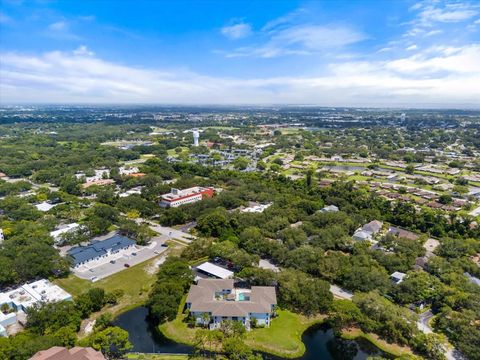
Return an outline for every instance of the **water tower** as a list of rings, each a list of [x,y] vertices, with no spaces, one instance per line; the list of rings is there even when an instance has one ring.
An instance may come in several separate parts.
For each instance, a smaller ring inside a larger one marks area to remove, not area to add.
[[[199,132],[198,130],[194,130],[193,132],[194,146],[197,147],[199,146]]]

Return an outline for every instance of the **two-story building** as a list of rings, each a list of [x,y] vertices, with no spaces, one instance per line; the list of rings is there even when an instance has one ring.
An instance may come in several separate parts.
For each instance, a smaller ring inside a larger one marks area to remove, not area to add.
[[[180,189],[172,188],[170,193],[161,196],[160,206],[165,208],[176,207],[183,205],[197,202],[207,198],[213,197],[214,193],[214,189],[210,187],[200,187],[198,186],[190,188],[181,190]]]
[[[234,279],[200,279],[196,285],[192,285],[188,294],[186,302],[186,306],[190,311],[190,315],[195,318],[196,324],[208,326],[212,329],[218,328],[224,320],[240,321],[248,330],[254,321],[259,326],[265,326],[269,328],[276,304],[277,304],[275,287],[265,286],[254,286],[250,289],[240,288],[234,288]]]

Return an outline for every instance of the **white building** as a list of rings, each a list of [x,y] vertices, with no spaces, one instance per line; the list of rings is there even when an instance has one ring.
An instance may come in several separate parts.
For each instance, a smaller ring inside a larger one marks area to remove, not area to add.
[[[233,278],[234,273],[233,272],[222,267],[221,267],[209,262],[205,262],[197,266],[195,269],[200,272],[216,278],[222,279],[226,279]]]
[[[253,206],[247,207],[241,210],[241,212],[246,213],[261,213],[263,212],[272,205],[272,203],[268,203],[266,204],[261,204]]]
[[[206,188],[196,186],[198,187],[194,187],[182,190],[172,188],[170,193],[162,195],[161,198],[160,206],[166,208],[173,207],[177,207],[182,205],[194,203],[202,200],[207,197],[213,197],[214,191],[211,187]]]
[[[401,283],[404,279],[406,276],[406,274],[401,272],[396,271],[390,275],[390,277],[393,283],[397,285]]]
[[[319,211],[322,212],[338,212],[339,210],[339,208],[337,206],[333,205],[329,205],[327,206],[326,206]]]
[[[46,212],[50,210],[57,205],[55,204],[51,204],[45,201],[39,204],[36,204],[35,206],[39,211]]]
[[[138,167],[120,167],[119,170],[119,174],[122,175],[126,176],[140,172]]]
[[[50,236],[54,238],[55,243],[57,243],[62,240],[62,235],[66,233],[72,232],[79,228],[80,225],[77,223],[72,223],[68,224],[62,225],[55,230],[51,232],[50,231]]]
[[[26,309],[40,303],[56,302],[66,300],[72,300],[72,296],[67,292],[58,286],[51,283],[47,279],[42,279],[31,283],[27,283],[15,289],[0,293],[0,307],[6,304],[9,307],[10,311],[6,313],[0,311],[0,336],[7,336],[6,328],[11,325],[17,322],[17,313],[24,313]]]

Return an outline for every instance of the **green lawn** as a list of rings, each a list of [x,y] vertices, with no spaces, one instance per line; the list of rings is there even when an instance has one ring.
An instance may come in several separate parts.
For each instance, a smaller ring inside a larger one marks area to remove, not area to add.
[[[169,156],[173,156],[180,155],[176,153],[175,149],[169,149],[168,148],[167,153]],[[188,147],[181,147],[182,151],[181,153],[184,153],[189,151]]]
[[[93,287],[99,287],[108,292],[117,289],[123,289],[124,295],[116,306],[105,309],[108,311],[117,314],[132,308],[141,304],[146,300],[149,290],[155,279],[155,275],[146,271],[150,268],[157,258],[154,258],[133,266],[120,272],[93,283],[87,280],[81,279],[71,274],[68,278],[56,279],[54,282],[61,287],[74,296],[78,295]]]
[[[315,324],[323,322],[324,316],[320,316],[309,318],[291,312],[286,310],[277,310],[278,316],[273,320],[269,328],[254,329],[247,333],[245,341],[253,350],[264,351],[276,355],[284,357],[293,358],[301,356],[305,351],[305,347],[301,339],[303,332],[309,327]],[[159,330],[168,338],[174,341],[191,345],[192,346],[196,330],[188,327],[183,321],[186,316],[180,311],[175,320],[160,325]],[[183,309],[184,301],[182,303],[179,309]]]
[[[315,324],[323,322],[325,316],[318,316],[310,318],[297,314],[291,312],[287,310],[278,310],[276,318],[272,320],[271,326],[268,328],[256,329],[249,332],[246,338],[246,342],[252,349],[267,352],[275,355],[290,358],[300,357],[306,350],[301,338],[305,330]]]

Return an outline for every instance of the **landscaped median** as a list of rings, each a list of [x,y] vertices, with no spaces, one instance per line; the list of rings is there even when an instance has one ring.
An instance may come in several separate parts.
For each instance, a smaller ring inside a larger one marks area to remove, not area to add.
[[[245,342],[252,350],[266,352],[275,355],[287,358],[295,358],[301,356],[305,351],[305,346],[302,340],[302,335],[306,329],[316,324],[322,323],[326,315],[320,315],[313,317],[307,317],[293,313],[287,310],[279,310],[277,312],[277,317],[273,319],[269,328],[260,328],[249,331],[246,335]],[[160,325],[159,328],[163,335],[176,342],[193,345],[196,329],[188,327],[184,320],[186,315],[179,313],[176,319]]]

